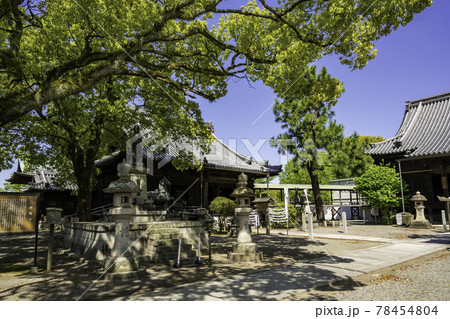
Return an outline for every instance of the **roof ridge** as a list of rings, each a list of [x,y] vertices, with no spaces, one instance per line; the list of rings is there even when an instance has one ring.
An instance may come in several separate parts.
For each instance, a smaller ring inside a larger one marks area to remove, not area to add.
[[[251,159],[254,162],[263,166],[266,164],[257,160],[252,157],[249,157],[234,150],[225,143],[220,139],[213,133],[212,133],[215,138],[226,148],[230,151],[235,154],[239,157],[244,161],[247,161]]]
[[[446,92],[448,93],[444,93],[427,97],[426,98],[418,99],[410,101],[404,101],[411,106],[413,104],[417,104],[420,102],[430,102],[440,100],[442,100],[448,97],[449,99],[450,97],[450,92]]]

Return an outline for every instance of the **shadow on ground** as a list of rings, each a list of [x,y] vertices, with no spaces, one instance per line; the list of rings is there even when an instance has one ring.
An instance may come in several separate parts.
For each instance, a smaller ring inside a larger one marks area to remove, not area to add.
[[[323,258],[330,254],[342,264],[351,260],[340,259],[333,253],[370,247],[377,244],[364,242],[329,240],[311,241],[303,237],[254,235],[254,240],[264,255],[264,263],[248,263],[234,264],[229,262],[226,257],[236,239],[220,236],[213,237],[213,264],[200,266],[180,268],[172,268],[165,265],[148,265],[146,275],[138,280],[116,281],[97,280],[97,272],[102,266],[97,262],[90,262],[81,258],[70,256],[62,248],[62,238],[56,240],[56,251],[53,258],[53,272],[47,274],[43,269],[46,264],[47,244],[46,233],[41,233],[39,238],[38,265],[40,269],[39,274],[30,274],[30,268],[33,264],[34,248],[34,235],[0,236],[0,300],[77,300],[80,296],[82,300],[108,300],[116,298],[155,292],[155,296],[164,296],[164,289],[174,287],[170,293],[177,295],[176,286],[188,283],[201,282],[176,297],[180,300],[201,300],[219,298],[223,294],[231,292],[233,299],[266,300],[273,300],[273,294],[280,291],[292,289],[292,284],[285,287],[279,281],[280,277],[288,276],[300,286],[315,287],[326,284],[331,277],[335,276],[331,271],[321,270],[321,279],[312,279],[319,270],[314,264],[304,265],[300,268],[294,263]],[[200,288],[209,280],[218,277],[222,278],[210,295]],[[249,282],[233,279],[244,277],[252,272],[256,281]],[[277,271],[265,272],[269,269],[276,269]],[[277,290],[272,290],[276,284]],[[346,279],[337,277],[336,280]],[[206,260],[208,256],[201,256]],[[264,292],[261,296],[258,291]]]

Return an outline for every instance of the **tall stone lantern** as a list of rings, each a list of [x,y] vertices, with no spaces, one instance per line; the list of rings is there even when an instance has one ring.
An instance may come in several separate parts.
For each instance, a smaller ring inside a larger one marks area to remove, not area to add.
[[[262,253],[257,252],[256,244],[252,242],[249,225],[249,216],[252,211],[251,201],[255,196],[253,190],[247,187],[247,176],[243,173],[241,173],[238,178],[237,188],[234,191],[230,196],[236,198],[236,202],[235,215],[238,221],[239,228],[237,238],[237,243],[233,243],[233,251],[228,254],[228,259],[235,262],[244,261],[262,261]]]
[[[130,223],[130,219],[135,213],[135,209],[132,205],[132,194],[140,191],[136,184],[130,179],[131,166],[124,161],[117,166],[119,179],[110,183],[108,188],[104,189],[104,193],[113,193],[113,208],[110,209],[109,214],[113,217],[115,224],[115,238],[114,245],[111,252],[111,256],[107,257],[103,269],[109,273],[104,277],[108,277],[109,274],[128,274],[130,278],[135,274],[143,271],[139,267],[138,260],[133,255],[129,248],[131,244],[129,233]]]
[[[414,206],[416,211],[416,216],[415,220],[411,223],[410,227],[413,228],[422,228],[427,229],[432,227],[431,223],[425,218],[424,213],[424,202],[427,201],[426,197],[420,194],[419,190],[411,199],[412,202],[414,202]]]

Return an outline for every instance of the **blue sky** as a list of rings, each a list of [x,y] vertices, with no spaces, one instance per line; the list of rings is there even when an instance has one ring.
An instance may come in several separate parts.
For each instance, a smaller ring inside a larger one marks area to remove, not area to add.
[[[317,63],[318,67],[327,66],[329,73],[343,81],[346,90],[335,107],[335,119],[344,125],[346,136],[355,131],[361,135],[382,136],[387,139],[395,134],[402,120],[406,100],[414,100],[450,91],[450,24],[447,19],[450,12],[450,0],[435,0],[433,5],[414,17],[413,21],[375,43],[378,50],[377,57],[361,70],[351,71],[348,67],[340,65],[336,57],[325,57]],[[259,153],[272,164],[280,164],[281,159],[276,150],[269,145],[269,139],[282,132],[279,124],[275,123],[273,113],[269,109],[253,126],[252,123],[273,103],[275,96],[270,88],[265,87],[260,83],[253,83],[251,88],[245,80],[238,81],[230,80],[228,94],[223,98],[213,103],[199,100],[205,121],[212,121],[215,127],[215,134],[228,144],[230,139],[247,139],[254,145],[261,139],[266,139]],[[237,151],[247,155],[252,155],[242,142],[238,142]],[[0,187],[11,174],[12,170],[0,172]]]
[[[377,56],[364,69],[352,71],[347,67],[340,64],[336,57],[325,57],[317,63],[318,67],[327,66],[329,73],[343,81],[346,90],[334,108],[336,114],[335,119],[345,125],[345,134],[349,135],[354,131],[361,135],[381,136],[387,138],[394,136],[402,120],[406,100],[414,100],[450,91],[450,25],[447,20],[450,9],[450,1],[442,0],[435,0],[433,5],[414,17],[413,21],[376,42]],[[254,88],[249,87],[248,83],[242,80],[237,82],[231,79],[227,96],[213,103],[201,101],[204,120],[213,122],[216,135],[227,143],[229,139],[247,138],[254,145],[261,139],[266,139],[259,153],[272,164],[280,164],[280,158],[275,149],[270,147],[268,140],[282,132],[279,124],[275,122],[273,113],[270,109],[253,126],[252,123],[273,103],[275,96],[271,90],[260,83],[253,83]],[[245,146],[238,142],[236,150],[247,155],[251,155]]]

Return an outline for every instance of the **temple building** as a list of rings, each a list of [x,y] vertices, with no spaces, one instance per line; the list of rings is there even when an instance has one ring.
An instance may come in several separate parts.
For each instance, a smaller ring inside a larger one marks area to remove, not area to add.
[[[426,213],[431,222],[441,220],[440,211],[445,207],[444,203],[439,201],[437,196],[449,197],[448,181],[450,177],[450,92],[448,93],[412,101],[407,101],[404,116],[399,129],[395,136],[382,142],[373,144],[368,152],[378,163],[382,162],[394,164],[408,185],[408,192],[403,196],[410,199],[418,190],[427,198],[426,207]],[[412,205],[407,203],[406,210],[413,213]]]
[[[180,151],[193,147],[186,142],[168,141],[165,154],[158,153],[147,146],[143,146],[140,162],[132,167],[140,166],[151,173],[143,174],[137,170],[133,170],[134,180],[144,192],[156,190],[164,177],[170,184],[170,195],[175,199],[182,197],[177,202],[177,206],[192,207],[201,207],[208,208],[209,204],[215,197],[220,196],[228,197],[234,190],[238,176],[243,172],[248,175],[249,186],[253,187],[256,179],[280,174],[282,165],[270,165],[266,162],[261,162],[241,154],[234,150],[214,135],[215,139],[210,145],[210,152],[195,160],[204,162],[201,170],[196,169],[178,170],[172,164],[172,160],[176,158]],[[96,162],[97,167],[101,169],[101,174],[98,176],[93,198],[93,208],[101,207],[113,202],[110,195],[102,191],[116,177],[116,165],[128,156],[123,150],[110,155]],[[149,170],[148,164],[153,165],[153,169]],[[140,177],[135,176],[140,173]]]
[[[19,160],[16,171],[6,181],[12,184],[23,185],[23,189],[21,191],[25,193],[39,193],[39,205],[41,214],[46,215],[45,207],[58,207],[63,209],[65,215],[71,215],[75,214],[76,201],[76,197],[73,193],[78,188],[74,185],[69,183],[63,186],[56,186],[54,182],[54,177],[56,176],[57,172],[53,170],[44,168],[37,168],[31,173],[26,173],[22,171],[24,166],[21,160]]]

